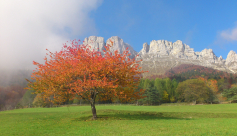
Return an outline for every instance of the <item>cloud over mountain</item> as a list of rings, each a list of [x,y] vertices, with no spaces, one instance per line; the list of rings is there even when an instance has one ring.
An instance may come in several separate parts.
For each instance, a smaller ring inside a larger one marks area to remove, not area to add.
[[[94,10],[101,4],[101,0],[79,0],[81,1],[75,0],[66,1],[60,0],[52,0],[48,1],[36,0],[16,1],[11,0],[7,1],[0,1],[0,59],[0,68],[8,69],[11,68],[32,68],[32,61],[35,60],[41,63],[46,52],[45,49],[47,48],[51,51],[55,51],[61,49],[63,43],[64,43],[69,39],[74,39],[78,36],[83,36],[89,33],[95,33],[96,31],[94,20],[90,16],[90,12]]]

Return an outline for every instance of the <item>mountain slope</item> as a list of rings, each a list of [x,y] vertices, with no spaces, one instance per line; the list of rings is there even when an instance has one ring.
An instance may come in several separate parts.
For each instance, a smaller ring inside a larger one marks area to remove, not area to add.
[[[172,79],[174,78],[179,81],[183,81],[189,79],[197,78],[202,77],[207,79],[211,79],[232,78],[230,77],[236,78],[237,75],[235,74],[224,72],[219,70],[215,70],[215,69],[202,66],[198,65],[188,64],[182,64],[178,66],[166,71],[163,75],[158,75],[160,76],[153,75],[147,78],[151,79],[160,78],[164,78],[168,77]]]

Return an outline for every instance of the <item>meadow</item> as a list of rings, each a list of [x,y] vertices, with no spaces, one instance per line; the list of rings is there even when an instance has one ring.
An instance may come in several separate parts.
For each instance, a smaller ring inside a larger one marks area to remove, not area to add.
[[[75,106],[51,108],[35,108],[19,109],[0,112],[0,132],[1,136],[21,135],[28,136],[35,135],[44,136],[63,135],[67,136],[82,135],[88,136],[111,135],[129,135],[127,136],[136,135],[156,135],[189,136],[193,135],[194,136],[198,135],[202,136],[221,135],[230,135],[232,136],[237,135],[237,104],[214,104],[212,105],[182,105],[148,106],[117,105],[96,105],[98,120],[91,120],[92,115],[90,106]]]

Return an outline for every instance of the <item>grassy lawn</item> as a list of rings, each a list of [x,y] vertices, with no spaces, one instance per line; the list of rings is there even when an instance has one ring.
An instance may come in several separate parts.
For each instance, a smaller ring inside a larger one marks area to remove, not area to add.
[[[20,109],[0,112],[0,135],[3,136],[20,135],[25,136],[30,135],[45,135],[49,136],[56,135],[86,135],[90,136],[107,135],[178,135],[204,135],[202,136],[211,135],[219,135],[221,136],[226,135],[237,136],[237,104],[220,104],[218,105],[194,105],[172,106],[129,106],[119,105],[115,106],[111,105],[98,105],[96,106],[99,119],[95,121],[90,120],[92,115],[90,106],[77,106],[53,108],[38,108]]]

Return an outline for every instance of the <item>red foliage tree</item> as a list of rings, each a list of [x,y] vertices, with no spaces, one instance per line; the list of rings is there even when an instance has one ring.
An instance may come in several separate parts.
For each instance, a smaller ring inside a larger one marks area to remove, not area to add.
[[[100,96],[99,98],[107,99],[116,97],[122,101],[129,101],[136,100],[142,97],[143,90],[139,91],[135,91],[140,81],[140,76],[143,71],[141,71],[138,62],[135,58],[131,59],[129,57],[129,53],[128,49],[123,52],[123,54],[119,54],[118,51],[110,52],[110,45],[106,45],[106,49],[103,53],[96,51],[92,50],[89,46],[83,44],[81,45],[75,40],[71,42],[71,46],[64,45],[62,50],[59,52],[54,52],[56,53],[49,52],[49,59],[45,56],[45,64],[40,64],[36,62],[32,63],[39,68],[33,74],[31,79],[36,82],[30,82],[29,79],[28,89],[30,88],[36,90],[36,93],[40,93],[43,98],[51,101],[57,104],[61,103],[69,99],[73,99],[76,95],[83,99],[88,100],[91,104],[93,119],[97,118],[95,106],[95,102],[96,96]]]

